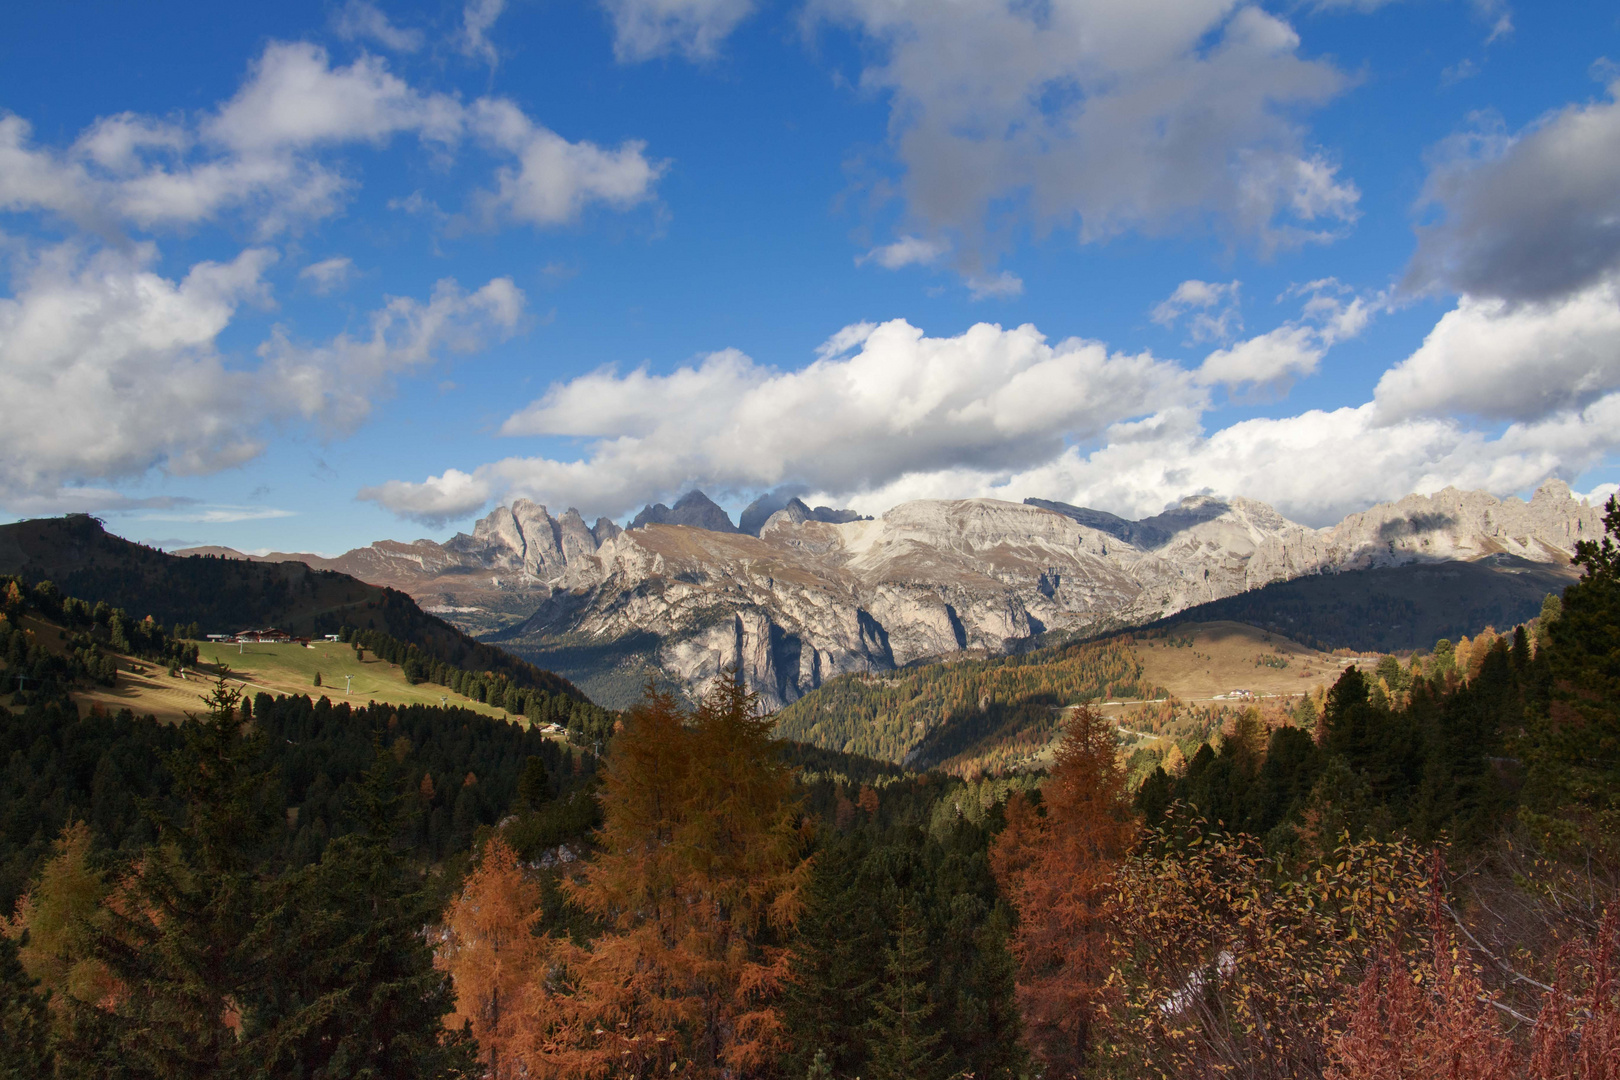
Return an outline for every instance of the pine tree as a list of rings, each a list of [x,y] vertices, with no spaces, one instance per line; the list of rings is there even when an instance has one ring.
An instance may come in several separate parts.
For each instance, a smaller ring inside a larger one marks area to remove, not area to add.
[[[942,1075],[941,1034],[931,1022],[937,1007],[928,997],[929,965],[926,936],[915,906],[908,900],[899,905],[893,946],[887,947],[884,986],[871,1000],[873,1015],[867,1026],[872,1080],[934,1080]]]

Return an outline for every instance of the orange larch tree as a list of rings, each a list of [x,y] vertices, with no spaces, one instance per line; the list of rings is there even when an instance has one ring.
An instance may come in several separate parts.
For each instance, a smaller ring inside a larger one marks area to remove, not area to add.
[[[1052,1076],[1076,1076],[1087,1062],[1114,948],[1109,932],[1108,905],[1115,868],[1130,847],[1135,831],[1112,726],[1097,712],[1082,706],[1071,717],[1037,809],[1019,794],[1007,803],[1007,826],[991,849],[992,867],[1000,885],[1018,912],[1019,923],[1011,946],[1019,965],[1016,994],[1024,1019],[1027,1043]]]
[[[478,864],[446,911],[443,942],[438,952],[437,964],[451,975],[456,988],[457,1010],[445,1020],[454,1030],[468,1024],[488,1065],[487,1076],[494,1080],[521,1075],[520,1064],[512,1050],[522,1017],[521,1007],[537,974],[547,941],[532,932],[540,913],[540,890],[526,878],[515,852],[497,836],[489,842]]]
[[[767,1071],[782,1049],[781,1023],[775,1004],[785,966],[784,939],[797,913],[797,897],[807,867],[789,773],[770,736],[771,720],[757,716],[757,700],[730,679],[722,679],[690,718],[684,715],[672,698],[651,688],[610,748],[601,799],[605,821],[597,836],[599,854],[566,889],[571,900],[596,917],[607,931],[587,948],[558,943],[545,976],[531,985],[526,1015],[525,1060],[533,1076],[755,1076]]]

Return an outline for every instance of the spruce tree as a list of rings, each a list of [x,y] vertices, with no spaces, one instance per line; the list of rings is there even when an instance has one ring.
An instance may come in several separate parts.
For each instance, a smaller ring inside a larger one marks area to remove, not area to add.
[[[899,905],[893,945],[885,951],[886,963],[884,986],[871,1000],[873,1015],[868,1024],[870,1075],[873,1080],[931,1080],[942,1075],[941,1034],[930,1022],[937,1006],[928,997],[929,964],[924,929],[915,906],[908,900]]]
[[[834,837],[816,853],[798,924],[783,1013],[795,1049],[787,1070],[794,1073],[813,1071],[816,1060],[823,1061],[833,1076],[855,1076],[863,1072],[867,1056],[867,1032],[863,1024],[870,1015],[868,1002],[883,974],[883,948],[887,932],[875,898],[865,894],[874,882],[859,872],[872,847],[864,832]]]
[[[549,774],[544,762],[540,757],[531,755],[527,759],[517,785],[517,799],[521,809],[535,810],[552,798]]]

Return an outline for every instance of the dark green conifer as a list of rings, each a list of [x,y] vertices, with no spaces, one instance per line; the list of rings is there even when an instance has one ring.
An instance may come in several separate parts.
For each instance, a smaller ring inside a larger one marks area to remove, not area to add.
[[[454,1009],[454,990],[446,975],[434,967],[432,951],[421,930],[439,917],[420,877],[403,861],[397,841],[409,824],[411,799],[394,756],[377,748],[373,764],[358,786],[355,812],[363,828],[332,841],[319,862],[290,876],[279,884],[274,977],[269,984],[265,1010],[274,1030],[267,1046],[265,1064],[272,1075],[319,1077],[380,1077],[424,1080],[475,1075],[476,1047],[463,1037],[445,1031],[442,1018]]]
[[[926,938],[917,910],[909,900],[898,908],[894,943],[886,951],[885,984],[871,1000],[873,1015],[868,1025],[870,1080],[931,1080],[942,1075],[942,1056],[938,1048],[943,1036],[931,1022],[936,1006],[928,997],[929,963]]]
[[[519,779],[517,790],[517,798],[520,808],[533,810],[548,802],[552,796],[549,773],[541,757],[529,755]]]

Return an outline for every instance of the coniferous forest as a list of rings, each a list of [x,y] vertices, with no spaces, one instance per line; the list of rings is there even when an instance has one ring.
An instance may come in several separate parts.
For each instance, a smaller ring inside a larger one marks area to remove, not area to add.
[[[8,671],[32,673],[0,726],[0,1075],[24,1077],[687,1077],[948,1080],[971,1077],[1614,1078],[1620,1065],[1620,507],[1609,501],[1606,538],[1579,546],[1580,579],[1534,623],[1430,662],[1346,670],[1316,706],[1276,717],[1242,710],[1189,754],[1137,763],[1098,712],[1073,709],[1045,770],[952,776],[789,743],[736,679],[723,679],[692,709],[654,687],[622,714],[427,657],[380,633],[349,633],[356,646],[394,653],[420,677],[524,698],[520,723],[451,708],[335,705],[325,698],[244,696],[222,679],[184,724],[78,710],[71,687],[105,677],[104,650],[181,661],[187,634],[9,581],[0,636]],[[986,686],[961,664],[927,676],[966,718],[979,701],[1018,689],[1016,665]],[[1074,683],[1104,694],[1139,675],[1106,649],[1072,653]],[[28,635],[49,614],[71,647],[47,653]],[[914,693],[889,710],[909,720]]]

